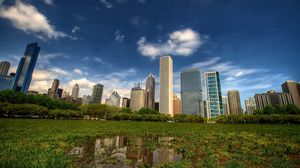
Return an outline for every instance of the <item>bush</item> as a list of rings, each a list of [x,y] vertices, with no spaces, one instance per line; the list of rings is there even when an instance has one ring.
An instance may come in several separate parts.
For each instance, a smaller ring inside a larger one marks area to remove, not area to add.
[[[205,119],[203,117],[194,115],[178,114],[174,116],[174,121],[177,122],[193,122],[204,123]]]

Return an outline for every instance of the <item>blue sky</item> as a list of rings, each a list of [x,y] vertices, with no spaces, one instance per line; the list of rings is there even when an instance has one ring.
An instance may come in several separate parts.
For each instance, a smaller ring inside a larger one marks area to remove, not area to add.
[[[280,84],[287,79],[299,81],[300,43],[300,1],[296,0],[191,0],[91,0],[80,1],[54,0],[0,0],[0,60],[9,60],[12,64],[11,71],[15,71],[18,61],[23,54],[26,44],[32,42],[38,42],[41,48],[39,59],[33,77],[31,89],[45,92],[50,87],[54,77],[60,79],[62,88],[69,91],[74,84],[78,83],[80,87],[80,95],[89,94],[94,83],[104,83],[105,97],[115,89],[123,96],[129,96],[134,82],[144,82],[149,73],[154,73],[158,82],[159,72],[159,56],[163,54],[172,54],[174,66],[174,92],[179,94],[180,88],[179,74],[182,70],[193,67],[199,68],[201,72],[217,70],[221,73],[223,95],[227,94],[228,89],[236,89],[240,90],[242,101],[249,96],[272,89],[280,91]]]

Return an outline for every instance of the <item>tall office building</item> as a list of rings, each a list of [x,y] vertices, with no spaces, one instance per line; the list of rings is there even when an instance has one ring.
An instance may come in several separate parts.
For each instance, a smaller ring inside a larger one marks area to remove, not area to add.
[[[15,79],[13,86],[13,90],[20,92],[27,92],[29,88],[31,82],[32,76],[37,60],[40,49],[40,48],[37,43],[30,43],[32,44],[28,44],[23,57],[22,57],[20,61],[16,72]]]
[[[282,89],[283,92],[291,94],[294,104],[300,108],[300,96],[299,92],[300,92],[298,89],[298,84],[294,81],[289,80],[285,82],[281,85]]]
[[[121,103],[121,97],[118,93],[117,91],[113,91],[109,97],[106,101],[106,104],[110,106],[120,107]]]
[[[2,61],[1,63],[0,61],[0,76],[7,76],[9,71],[10,65],[10,63],[6,61]]]
[[[203,111],[202,92],[201,74],[199,70],[197,69],[190,69],[185,71],[181,72],[180,77],[181,96],[182,106],[182,113],[184,114],[195,115],[199,115],[204,116]]]
[[[228,93],[228,102],[231,115],[232,114],[242,114],[243,112],[242,108],[241,107],[240,95],[238,90],[229,90]]]
[[[155,95],[155,79],[153,75],[154,74],[150,74],[147,79],[146,82],[146,107],[149,108],[154,109]]]
[[[230,111],[229,107],[228,98],[227,96],[222,96],[222,100],[223,106],[224,115],[228,115],[231,114]]]
[[[92,97],[91,103],[94,104],[101,104],[103,91],[104,86],[101,84],[97,84],[93,86]]]
[[[130,109],[133,111],[137,111],[144,107],[145,107],[146,95],[146,93],[144,89],[142,89],[140,83],[138,83],[132,88],[131,92],[130,107]]]
[[[124,97],[122,100],[122,107],[125,108],[130,108],[130,98]]]
[[[174,115],[179,114],[181,114],[181,101],[177,95],[175,93],[173,96],[173,113]]]
[[[171,57],[169,56],[164,56],[160,57],[160,87],[159,108],[159,112],[164,114],[168,114],[172,116],[173,116],[173,62]]]
[[[257,109],[263,110],[266,106],[273,106],[277,105],[284,106],[289,104],[293,104],[293,100],[291,94],[287,93],[279,92],[280,93],[273,91],[275,90],[271,90],[266,93],[259,94],[255,94],[254,98],[255,100]]]
[[[245,100],[246,114],[254,114],[252,113],[256,110],[256,106],[255,99],[251,97],[250,97]]]
[[[92,99],[93,98],[89,95],[83,95],[82,102],[83,105],[90,104]]]
[[[219,72],[215,71],[213,72],[206,72],[205,75],[206,86],[207,104],[207,108],[208,118],[211,118],[219,116],[224,114],[223,107],[222,99],[221,86],[220,81]]]
[[[72,89],[72,94],[71,95],[74,100],[76,100],[78,98],[79,92],[79,85],[76,83]]]
[[[58,79],[54,79],[53,84],[52,82],[52,86],[50,90],[48,90],[48,95],[53,98],[57,98],[58,96],[58,92],[59,84],[60,84]]]
[[[203,113],[205,118],[208,118],[208,113],[207,104],[207,100],[203,100],[203,108],[204,106],[203,110],[204,108]]]

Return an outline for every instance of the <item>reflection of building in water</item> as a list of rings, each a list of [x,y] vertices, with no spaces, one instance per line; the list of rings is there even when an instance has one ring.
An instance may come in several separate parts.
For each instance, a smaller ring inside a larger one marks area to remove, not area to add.
[[[96,167],[139,167],[143,165],[146,165],[151,167],[155,167],[162,163],[166,162],[170,162],[181,159],[181,156],[177,154],[174,150],[169,148],[171,144],[170,141],[175,138],[169,137],[160,137],[152,139],[152,140],[156,141],[157,144],[162,147],[153,151],[146,149],[145,144],[145,139],[140,137],[130,138],[122,136],[115,136],[113,137],[108,137],[101,139],[97,139],[95,143],[94,153],[95,159],[91,166]],[[114,162],[108,161],[113,158]],[[127,161],[130,160],[130,162]]]

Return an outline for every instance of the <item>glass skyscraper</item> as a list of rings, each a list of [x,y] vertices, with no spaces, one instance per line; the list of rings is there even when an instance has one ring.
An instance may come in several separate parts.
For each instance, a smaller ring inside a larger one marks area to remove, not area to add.
[[[221,86],[220,81],[219,72],[215,71],[216,72],[207,72],[205,73],[206,89],[207,100],[208,118],[209,118],[218,117],[216,116],[222,115],[224,114],[223,107],[222,99]]]
[[[28,92],[29,87],[31,82],[32,76],[37,60],[40,49],[40,47],[38,47],[38,43],[30,43],[32,44],[28,44],[23,57],[22,57],[20,61],[17,69],[13,86],[13,90],[17,91],[18,92]]]
[[[202,97],[202,92],[201,75],[199,70],[197,69],[191,69],[183,72],[182,71],[180,75],[181,89],[181,95],[182,109],[182,113],[184,114],[195,115],[199,115],[204,116],[203,112]]]

